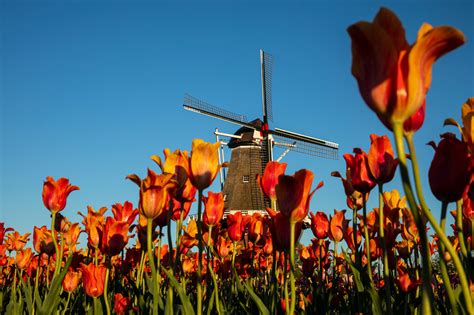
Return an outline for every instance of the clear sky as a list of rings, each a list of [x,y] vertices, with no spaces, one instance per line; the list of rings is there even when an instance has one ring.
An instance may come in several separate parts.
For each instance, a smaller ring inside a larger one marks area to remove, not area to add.
[[[415,137],[421,162],[421,171],[425,178],[434,151],[424,144],[431,140],[438,141],[440,133],[456,129],[441,127],[445,118],[452,117],[460,121],[462,103],[473,94],[474,52],[474,17],[472,1],[400,1],[392,2],[362,1],[352,2],[328,1],[233,2],[227,1],[200,2],[86,1],[1,1],[0,6],[0,61],[1,149],[0,220],[24,233],[33,231],[33,226],[50,225],[50,217],[41,200],[42,183],[47,176],[66,177],[82,189],[71,194],[64,214],[74,221],[81,220],[76,211],[85,212],[87,204],[97,208],[128,200],[137,205],[138,188],[124,177],[132,172],[145,176],[147,167],[158,169],[149,158],[154,154],[162,155],[163,148],[190,150],[193,137],[214,142],[213,132],[216,127],[225,132],[233,133],[237,126],[182,110],[183,94],[188,93],[228,110],[246,115],[250,119],[261,116],[259,48],[272,53],[275,59],[273,78],[273,126],[340,143],[339,161],[324,160],[292,152],[285,157],[290,174],[303,167],[315,172],[315,184],[323,179],[326,185],[312,198],[311,211],[322,210],[329,214],[335,209],[346,209],[345,198],[340,180],[330,177],[331,170],[344,172],[345,164],[341,154],[352,152],[353,147],[369,148],[371,132],[381,135],[388,132],[361,99],[356,83],[350,72],[351,61],[350,40],[345,28],[359,20],[372,20],[381,5],[392,9],[404,23],[409,43],[413,42],[421,23],[455,26],[464,32],[468,40],[466,44],[434,64],[432,86],[427,98],[427,116],[424,126]],[[438,218],[440,204],[432,196],[426,179],[424,187],[430,205]],[[369,201],[370,207],[377,204],[375,194]],[[402,188],[395,181],[386,188]],[[311,234],[305,231],[304,242]]]

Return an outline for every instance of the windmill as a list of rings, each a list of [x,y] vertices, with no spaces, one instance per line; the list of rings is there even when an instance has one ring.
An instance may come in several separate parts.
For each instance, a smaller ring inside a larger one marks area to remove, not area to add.
[[[219,157],[221,163],[224,159],[223,145],[227,145],[232,151],[227,177],[224,170],[221,170],[221,187],[224,195],[225,205],[225,216],[236,211],[240,211],[244,214],[251,214],[257,212],[266,214],[265,208],[270,206],[269,200],[263,195],[255,179],[258,174],[262,174],[267,163],[273,160],[274,147],[284,148],[284,152],[275,160],[280,161],[290,150],[322,158],[337,159],[338,155],[338,144],[320,139],[278,128],[269,129],[269,121],[273,121],[272,106],[272,78],[273,56],[260,49],[262,98],[263,118],[250,121],[243,115],[237,114],[212,105],[185,93],[183,108],[187,110],[242,126],[233,134],[221,133],[217,128],[214,133],[217,140],[221,142]],[[229,139],[225,141],[219,139]]]

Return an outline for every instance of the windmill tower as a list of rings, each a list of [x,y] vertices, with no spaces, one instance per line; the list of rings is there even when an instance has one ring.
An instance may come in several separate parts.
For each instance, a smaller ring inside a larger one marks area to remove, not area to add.
[[[183,107],[187,110],[242,126],[233,134],[229,134],[215,131],[216,139],[222,143],[219,152],[219,160],[224,161],[224,144],[231,150],[231,157],[227,175],[221,169],[221,187],[224,195],[225,205],[224,217],[233,212],[240,211],[244,214],[259,212],[266,215],[266,207],[270,206],[269,200],[263,195],[256,181],[257,174],[262,174],[267,163],[274,159],[273,155],[275,146],[281,148],[285,151],[275,160],[280,161],[290,150],[322,158],[337,159],[338,155],[338,144],[289,131],[278,128],[269,129],[269,121],[273,121],[272,106],[272,78],[273,56],[260,49],[260,55],[262,90],[262,100],[263,118],[250,121],[243,115],[237,114],[212,105],[187,94],[185,95]]]

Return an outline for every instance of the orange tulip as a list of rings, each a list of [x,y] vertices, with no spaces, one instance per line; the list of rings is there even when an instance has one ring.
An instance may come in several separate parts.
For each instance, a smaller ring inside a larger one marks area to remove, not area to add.
[[[111,217],[107,217],[106,223],[103,230],[102,235],[102,243],[101,241],[102,252],[110,256],[114,256],[119,254],[123,249],[126,245],[128,241],[128,235],[129,223],[121,221],[117,221]]]
[[[284,174],[286,169],[287,165],[286,163],[280,163],[273,161],[267,163],[264,171],[263,176],[257,175],[257,182],[264,193],[267,197],[274,201],[277,199],[275,187],[278,185],[279,176]]]
[[[344,236],[344,232],[347,228],[348,222],[345,218],[345,214],[346,210],[339,211],[335,209],[334,210],[334,215],[330,220],[330,222],[328,234],[330,239],[334,241],[340,242],[343,238]]]
[[[181,239],[181,244],[183,247],[190,248],[198,244],[197,235],[198,230],[197,229],[197,224],[195,220],[190,220],[188,224],[187,228],[183,227],[184,232]]]
[[[284,216],[290,219],[291,222],[300,222],[307,216],[309,209],[310,201],[315,191],[323,186],[323,181],[319,183],[316,189],[311,192],[311,188],[314,175],[310,170],[302,169],[291,176],[285,175],[280,175],[278,183],[276,187],[276,192],[279,209]]]
[[[74,247],[77,244],[78,238],[81,232],[82,232],[78,223],[75,223],[71,225],[68,231],[64,232],[62,236],[65,244],[70,247]]]
[[[190,180],[195,187],[200,190],[204,190],[210,186],[215,178],[220,168],[218,158],[218,149],[221,143],[217,142],[213,144],[205,142],[200,139],[194,139],[192,143],[192,148],[190,166],[191,171],[190,174]]]
[[[69,293],[75,291],[79,284],[79,282],[81,278],[81,273],[72,270],[68,270],[62,282],[62,286],[64,290],[64,291]]]
[[[462,118],[463,122],[462,133],[463,141],[468,144],[471,154],[474,154],[474,97],[470,97],[470,98],[466,100],[462,107]]]
[[[103,294],[106,275],[106,266],[102,265],[95,266],[92,261],[89,265],[81,264],[81,267],[83,279],[83,285],[86,295],[97,298]]]
[[[414,280],[411,279],[408,272],[403,268],[397,267],[398,272],[398,276],[395,280],[396,283],[402,292],[407,293],[411,292],[415,290],[421,285],[422,281],[422,279]]]
[[[249,237],[250,240],[255,243],[258,243],[264,233],[265,225],[264,217],[262,217],[262,215],[258,213],[254,213],[250,218],[248,233]]]
[[[55,250],[51,232],[46,226],[41,226],[43,227],[39,228],[35,226],[34,228],[33,237],[33,246],[36,252],[40,254],[45,253],[49,256],[52,256],[55,252]]]
[[[116,204],[112,206],[112,212],[115,219],[117,221],[127,222],[130,226],[136,218],[138,214],[138,209],[133,209],[133,205],[130,201],[125,201],[123,205],[119,203],[116,203]]]
[[[203,223],[209,226],[214,226],[219,224],[223,216],[224,212],[224,200],[222,192],[218,193],[214,193],[210,191],[208,193],[208,197],[203,196],[202,198],[204,203],[205,208],[203,218]]]
[[[193,202],[181,202],[173,198],[173,210],[171,218],[174,221],[178,221],[181,217],[183,221],[184,221],[189,213],[192,203]]]
[[[129,297],[125,297],[120,293],[116,293],[114,297],[114,311],[117,315],[121,315],[128,314],[129,311],[131,306],[131,301]]]
[[[370,136],[371,141],[371,145],[367,157],[368,161],[368,165],[371,175],[376,182],[380,184],[384,184],[389,182],[393,179],[397,165],[398,165],[398,160],[394,156],[393,148],[389,139],[386,135],[380,137],[372,133]]]
[[[79,190],[79,186],[73,186],[69,184],[69,180],[65,178],[61,178],[56,181],[51,177],[49,175],[44,182],[42,196],[45,207],[50,211],[54,213],[61,211],[65,208],[68,195],[75,190]]]
[[[221,236],[218,236],[217,245],[217,252],[220,258],[224,258],[228,256],[230,252],[230,249],[232,245],[232,243],[230,242],[225,238]]]
[[[25,269],[27,266],[31,261],[33,257],[34,256],[32,251],[31,248],[27,248],[26,250],[18,251],[16,255],[16,259],[15,262],[18,268],[21,269]]]
[[[139,210],[141,214],[147,218],[155,219],[161,214],[168,205],[170,192],[172,193],[176,185],[176,181],[172,180],[173,176],[172,174],[164,174],[158,175],[149,169],[148,172],[148,176],[140,183],[140,193]]]
[[[5,242],[9,251],[19,251],[23,249],[27,242],[28,242],[30,233],[25,233],[24,235],[20,235],[17,231],[14,231],[14,232],[7,235],[7,238]]]
[[[367,105],[383,120],[387,121],[391,126],[395,123],[402,123],[411,116],[422,106],[431,83],[431,72],[433,63],[440,57],[461,45],[465,42],[464,35],[457,29],[447,26],[433,27],[426,23],[421,26],[415,43],[410,46],[405,39],[405,32],[401,23],[395,14],[386,8],[381,8],[372,23],[363,21],[350,26],[348,32],[352,40],[352,72],[358,83],[360,92]]]

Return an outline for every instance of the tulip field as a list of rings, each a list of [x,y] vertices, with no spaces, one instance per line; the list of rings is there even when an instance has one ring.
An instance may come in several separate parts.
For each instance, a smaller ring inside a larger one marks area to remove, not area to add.
[[[428,175],[429,188],[422,186],[413,135],[421,128],[425,119],[425,98],[431,83],[431,68],[438,58],[462,45],[466,39],[461,31],[449,26],[434,27],[426,23],[421,26],[416,41],[408,45],[402,24],[393,12],[382,7],[372,22],[361,21],[348,27],[352,46],[352,73],[357,81],[362,98],[387,128],[389,135],[367,135],[367,151],[357,148],[344,155],[346,170],[333,170],[334,184],[343,184],[347,208],[314,212],[310,209],[311,198],[324,183],[314,184],[314,173],[306,168],[286,175],[286,163],[269,162],[263,174],[254,179],[271,203],[266,215],[234,213],[224,217],[224,198],[222,193],[208,190],[220,169],[218,154],[219,144],[194,139],[190,151],[164,149],[164,156],[152,156],[157,167],[148,170],[145,179],[130,173],[125,184],[136,185],[137,200],[119,200],[108,208],[95,209],[89,206],[80,222],[70,222],[67,201],[69,195],[82,193],[72,179],[47,177],[43,186],[44,216],[51,215],[51,224],[22,235],[6,223],[0,223],[0,313],[11,314],[363,314],[474,314],[474,123],[474,97],[460,100],[458,109],[444,124],[458,127],[458,133],[444,133],[440,140],[431,142],[434,152]],[[431,192],[439,202],[440,216],[436,217],[428,206],[423,192]],[[312,222],[306,233],[312,233],[311,243],[304,245],[299,242],[304,220],[309,216]],[[397,176],[401,178],[401,187],[385,192],[383,187]],[[378,207],[367,209],[368,199],[377,201]],[[79,246],[78,240],[81,233],[87,237],[87,243]],[[193,203],[198,213],[190,219],[189,212]],[[454,224],[445,226],[450,215]]]

